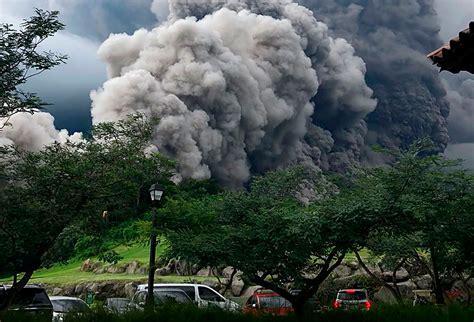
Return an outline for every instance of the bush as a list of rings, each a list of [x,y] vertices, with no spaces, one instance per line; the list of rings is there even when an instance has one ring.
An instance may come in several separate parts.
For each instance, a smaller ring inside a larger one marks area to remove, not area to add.
[[[99,254],[98,259],[103,262],[107,263],[116,264],[122,259],[123,259],[123,256],[119,255],[116,251],[112,250],[110,251],[109,251]]]
[[[355,312],[339,311],[317,312],[306,316],[299,319],[295,316],[282,317],[264,316],[257,317],[246,314],[224,312],[218,309],[198,309],[194,307],[172,306],[161,308],[157,313],[151,314],[139,312],[132,312],[122,315],[116,315],[100,310],[89,315],[77,317],[66,318],[64,322],[93,322],[97,321],[128,322],[136,321],[185,322],[263,322],[277,321],[286,322],[311,322],[315,321],[326,322],[437,322],[472,322],[474,317],[474,308],[470,308],[453,306],[449,307],[437,307],[433,306],[421,307],[391,306],[379,307],[369,312]],[[10,321],[19,321],[1,317],[3,322]]]

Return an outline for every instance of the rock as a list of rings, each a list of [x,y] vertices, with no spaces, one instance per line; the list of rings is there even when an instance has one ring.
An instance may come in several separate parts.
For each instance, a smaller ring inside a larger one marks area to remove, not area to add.
[[[137,290],[137,288],[138,284],[135,282],[132,282],[125,284],[123,288],[124,293],[127,298],[131,299]]]
[[[93,283],[90,287],[90,289],[89,290],[94,293],[97,293],[99,291],[100,287],[99,283]]]
[[[89,272],[93,271],[99,267],[101,266],[101,264],[97,262],[94,262],[90,259],[86,259],[82,264],[80,268],[80,271],[85,272]]]
[[[199,270],[196,274],[198,276],[212,276],[212,271],[211,267],[205,267],[207,268],[203,268]]]
[[[417,289],[416,285],[411,281],[405,281],[407,282],[403,282],[397,283],[398,287],[403,298],[406,298],[413,299],[413,290]]]
[[[234,268],[230,266],[227,266],[222,270],[221,275],[226,278],[230,278],[234,270]],[[242,276],[244,274],[240,271],[237,271],[235,275],[233,276],[235,277],[233,278]]]
[[[84,289],[84,284],[77,284],[74,289],[74,293],[75,295],[79,295],[83,293]]]
[[[106,271],[107,270],[103,267],[99,267],[95,269],[92,271],[96,274],[104,274]]]
[[[238,277],[234,277],[233,282],[232,280],[231,291],[232,295],[237,297],[240,296],[245,285],[244,281],[240,278]]]
[[[125,271],[125,267],[123,266],[111,265],[107,267],[106,267],[105,271],[109,273],[115,274],[124,273]]]
[[[177,260],[175,264],[175,271],[177,275],[182,276],[191,276],[195,274],[199,269],[196,265],[191,265],[188,261],[182,260]]]
[[[427,274],[422,276],[417,276],[413,278],[413,282],[416,284],[418,289],[431,289],[432,283],[431,275]]]
[[[63,294],[63,289],[58,287],[54,287],[52,291],[52,295],[55,296],[57,296]]]
[[[409,273],[403,268],[402,268],[398,270],[397,271],[395,275],[397,281],[406,281],[409,277]],[[385,281],[387,281],[391,282],[393,279],[393,272],[389,271],[385,271],[387,272],[383,272],[382,277]]]
[[[132,261],[132,262],[127,265],[126,265],[125,269],[125,273],[130,274],[136,274],[136,272],[141,265],[140,264],[138,261]]]
[[[346,277],[351,275],[352,271],[352,270],[350,267],[343,264],[341,264],[332,272],[333,276],[338,277]]]
[[[140,267],[136,270],[135,274],[138,274],[142,275],[147,274],[148,270],[148,267],[146,266],[142,266]]]
[[[69,285],[65,285],[63,288],[63,294],[67,296],[74,296],[75,292],[75,286],[70,284]]]
[[[357,270],[359,267],[359,263],[356,261],[350,261],[352,262],[347,262],[343,264],[347,266],[350,268],[352,269],[350,270]]]
[[[167,276],[172,274],[172,272],[170,268],[168,267],[162,267],[164,268],[160,268],[155,271],[155,275],[162,276]]]
[[[389,304],[395,304],[398,302],[393,294],[387,287],[383,286],[375,293],[373,298],[378,301]]]

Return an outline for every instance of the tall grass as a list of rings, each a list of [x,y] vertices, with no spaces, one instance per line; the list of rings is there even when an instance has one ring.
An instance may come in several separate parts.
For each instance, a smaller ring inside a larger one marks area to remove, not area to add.
[[[121,315],[117,315],[99,310],[90,315],[71,317],[66,318],[64,322],[100,322],[104,321],[117,322],[150,322],[154,321],[167,322],[267,322],[271,321],[292,322],[312,322],[316,321],[321,322],[474,322],[474,307],[459,307],[455,306],[445,307],[437,307],[433,306],[421,307],[413,307],[391,306],[379,307],[369,312],[353,311],[354,312],[341,311],[313,312],[302,317],[290,316],[286,317],[262,316],[255,316],[247,314],[225,312],[218,309],[198,309],[194,307],[172,306],[161,308],[157,313],[149,314],[142,312],[131,312]],[[25,319],[17,315],[0,318],[2,322],[7,322],[11,321],[19,322],[34,321],[29,317]]]

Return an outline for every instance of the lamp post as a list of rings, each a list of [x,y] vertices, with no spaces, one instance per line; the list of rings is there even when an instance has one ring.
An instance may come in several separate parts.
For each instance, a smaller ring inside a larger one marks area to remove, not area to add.
[[[152,224],[150,236],[150,254],[149,261],[148,284],[146,306],[148,310],[154,310],[154,295],[153,293],[154,289],[154,285],[155,263],[157,242],[156,223],[156,204],[160,201],[162,197],[164,192],[161,186],[153,183],[149,190],[151,200],[153,208],[152,209]]]

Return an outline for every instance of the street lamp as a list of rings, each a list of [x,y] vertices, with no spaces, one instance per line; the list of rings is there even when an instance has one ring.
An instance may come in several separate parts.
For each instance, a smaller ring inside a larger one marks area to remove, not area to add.
[[[153,206],[152,213],[152,224],[150,236],[150,253],[149,262],[148,283],[147,298],[146,303],[147,309],[152,310],[154,309],[154,274],[156,269],[155,264],[157,241],[156,224],[156,205],[161,199],[163,195],[164,191],[162,187],[158,184],[154,184],[149,188],[150,198]]]

